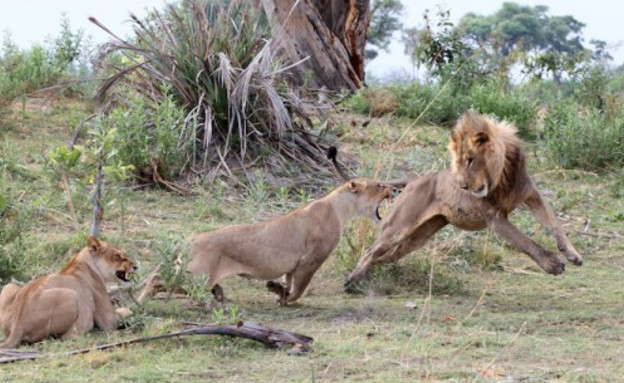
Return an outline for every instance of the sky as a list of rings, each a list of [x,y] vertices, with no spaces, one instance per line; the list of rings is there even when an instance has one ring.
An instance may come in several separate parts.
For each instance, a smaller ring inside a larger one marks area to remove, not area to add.
[[[92,15],[113,31],[127,37],[131,31],[128,14],[134,13],[138,16],[143,16],[148,8],[162,8],[166,1],[161,0],[0,0],[0,32],[9,31],[13,40],[21,47],[27,47],[33,43],[45,41],[47,37],[57,35],[62,12],[66,13],[73,27],[84,29],[85,33],[92,36],[94,42],[104,42],[109,38],[105,33],[86,19]],[[547,5],[550,9],[549,15],[571,15],[585,24],[584,35],[586,42],[595,39],[605,40],[611,46],[614,66],[624,63],[624,48],[621,43],[624,39],[624,31],[622,19],[624,12],[624,2],[609,0],[516,0],[517,3],[529,5]],[[434,15],[439,5],[451,10],[451,21],[456,22],[466,13],[491,14],[500,8],[504,1],[492,0],[402,0],[406,8],[402,20],[405,27],[423,27],[422,16],[425,9],[430,9]],[[403,54],[403,46],[399,40],[400,34],[397,32],[388,52],[380,52],[379,56],[367,64],[366,71],[378,78],[411,73],[411,65],[409,59]]]

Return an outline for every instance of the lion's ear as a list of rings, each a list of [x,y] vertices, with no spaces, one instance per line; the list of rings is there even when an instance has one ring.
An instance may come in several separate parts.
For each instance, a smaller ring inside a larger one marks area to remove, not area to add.
[[[86,241],[86,244],[89,249],[94,252],[98,252],[101,248],[101,243],[93,236],[89,236]]]
[[[477,132],[471,139],[472,144],[477,148],[478,148],[484,145],[489,142],[489,136],[487,133],[483,132]]]
[[[349,181],[348,187],[350,192],[355,193],[359,192],[363,188],[363,184],[361,182],[355,181]]]

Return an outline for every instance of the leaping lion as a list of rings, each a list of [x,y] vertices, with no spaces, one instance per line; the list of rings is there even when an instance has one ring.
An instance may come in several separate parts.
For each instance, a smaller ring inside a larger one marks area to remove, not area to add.
[[[481,230],[488,227],[529,256],[546,272],[554,275],[563,274],[565,267],[555,253],[545,249],[517,229],[508,219],[508,215],[520,204],[526,204],[540,223],[554,234],[559,249],[573,265],[582,265],[582,258],[572,245],[547,202],[542,198],[527,171],[525,155],[515,127],[505,122],[499,122],[475,113],[467,112],[459,119],[451,135],[448,147],[452,159],[451,169],[421,177],[409,182],[394,204],[394,208],[382,224],[381,232],[374,243],[365,253],[347,279],[345,286],[349,292],[354,283],[362,279],[372,265],[394,261],[423,246],[432,235],[449,223],[459,228],[470,231]]]
[[[7,338],[5,342],[0,345],[0,349],[17,347],[21,342],[32,343],[38,342],[49,336],[67,339],[89,331],[96,325],[102,330],[107,331],[115,329],[119,320],[131,314],[128,308],[114,308],[106,289],[106,282],[129,282],[129,278],[136,270],[135,263],[116,247],[106,242],[89,237],[84,248],[72,258],[58,274],[50,274],[39,278],[21,287],[11,283],[5,286],[0,294],[0,324]]]

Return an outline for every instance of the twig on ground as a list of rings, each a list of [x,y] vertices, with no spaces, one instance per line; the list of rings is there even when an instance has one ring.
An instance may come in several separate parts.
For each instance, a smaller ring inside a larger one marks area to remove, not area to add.
[[[550,170],[534,174],[535,179],[541,176],[550,174],[555,173],[560,173],[564,175],[568,173],[576,173],[593,176],[594,177],[599,179],[599,175],[593,172],[577,169],[553,169],[551,170]]]
[[[526,322],[524,322],[518,331],[506,346],[506,348],[507,348],[513,345],[526,326]],[[498,359],[502,353],[502,350],[501,352],[491,359],[491,360],[488,364],[483,370],[489,370],[492,366]],[[475,383],[477,380],[482,374],[478,373],[473,380],[472,383]]]
[[[484,300],[486,294],[489,289],[490,285],[491,287],[492,282],[486,282],[483,289],[482,293],[478,300],[465,319],[466,320],[471,318],[477,310],[482,304]]]
[[[594,232],[577,230],[576,232],[579,234],[598,238],[623,239],[624,239],[624,236],[614,232],[610,233]]]

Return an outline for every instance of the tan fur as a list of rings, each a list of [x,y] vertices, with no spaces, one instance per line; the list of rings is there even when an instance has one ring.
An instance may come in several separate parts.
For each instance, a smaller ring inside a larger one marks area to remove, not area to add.
[[[452,158],[451,169],[435,174],[430,174],[409,182],[397,200],[392,211],[382,224],[382,231],[371,248],[365,254],[347,280],[347,287],[363,278],[371,265],[397,260],[424,245],[430,236],[449,223],[464,230],[480,230],[488,227],[534,259],[547,272],[555,275],[564,272],[564,265],[553,252],[544,249],[520,231],[508,221],[507,215],[523,202],[529,207],[539,222],[554,234],[560,251],[575,265],[582,265],[582,259],[568,239],[548,204],[542,199],[527,171],[522,145],[516,134],[516,128],[505,122],[497,122],[487,117],[473,113],[466,113],[458,121],[452,133],[448,147]]]
[[[223,298],[223,293],[218,283],[229,276],[238,275],[257,279],[270,280],[266,288],[278,295],[279,303],[284,304],[295,301],[301,296],[314,274],[338,244],[342,230],[348,221],[357,216],[376,218],[376,210],[381,202],[391,196],[392,187],[371,180],[355,179],[341,186],[325,197],[310,203],[284,216],[260,223],[232,226],[194,236],[191,239],[189,271],[195,274],[204,274],[209,276],[209,285],[218,301]],[[158,274],[153,274],[138,298],[139,303],[156,292],[159,282]],[[271,280],[285,276],[285,285]]]
[[[21,287],[14,284],[7,284],[0,294],[0,325],[7,338],[0,348],[14,348],[22,342],[32,343],[40,341],[49,336],[65,339],[90,331],[95,324],[104,331],[114,330],[119,320],[131,313],[127,308],[114,309],[106,289],[106,283],[122,280],[127,283],[129,275],[136,270],[135,264],[121,251],[112,245],[89,236],[87,246],[74,256],[58,274],[50,274],[39,278]]]

